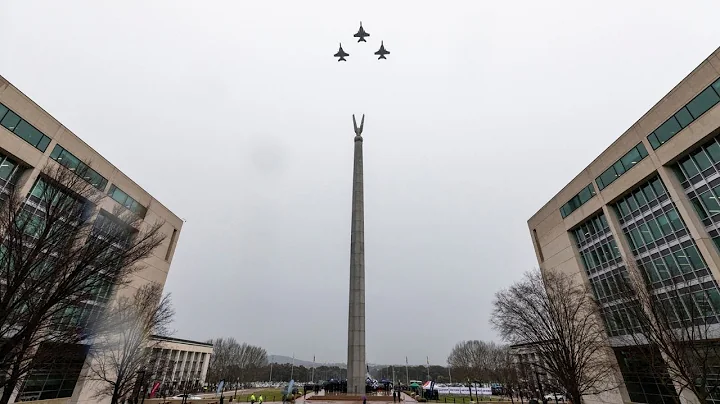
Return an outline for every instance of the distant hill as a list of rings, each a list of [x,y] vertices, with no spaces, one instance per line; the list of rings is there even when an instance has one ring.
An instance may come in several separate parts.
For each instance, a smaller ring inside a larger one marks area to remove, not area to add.
[[[346,363],[324,363],[308,361],[295,358],[294,363],[297,366],[303,366],[307,368],[317,367],[322,366],[337,366],[341,368],[346,368]],[[268,363],[285,364],[290,364],[294,362],[292,357],[281,355],[268,355]]]

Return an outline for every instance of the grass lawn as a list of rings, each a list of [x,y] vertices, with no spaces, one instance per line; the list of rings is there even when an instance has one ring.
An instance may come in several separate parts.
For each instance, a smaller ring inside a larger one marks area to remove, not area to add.
[[[440,395],[437,402],[442,403],[470,403],[471,401],[476,402],[504,401],[508,398],[499,396],[488,396],[480,395],[480,401],[477,401],[477,397],[473,394],[472,398],[468,395]],[[435,402],[435,399],[430,401]]]
[[[241,402],[249,402],[249,397],[253,394],[255,394],[256,400],[262,395],[265,402],[278,401],[282,401],[282,389],[258,389],[256,390],[251,390],[245,393],[238,394],[236,401]],[[225,395],[229,397],[234,391],[230,390],[225,392]]]

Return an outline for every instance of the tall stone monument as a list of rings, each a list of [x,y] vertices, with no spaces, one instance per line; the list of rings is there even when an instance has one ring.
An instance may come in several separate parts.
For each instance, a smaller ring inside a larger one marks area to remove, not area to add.
[[[362,147],[363,143],[362,132],[364,124],[364,114],[358,128],[354,114],[353,119],[355,133],[354,142],[354,155],[352,207],[349,300],[348,337],[347,382],[347,394],[364,394],[366,382],[365,316],[365,278],[364,245],[364,208],[363,185],[363,154]]]

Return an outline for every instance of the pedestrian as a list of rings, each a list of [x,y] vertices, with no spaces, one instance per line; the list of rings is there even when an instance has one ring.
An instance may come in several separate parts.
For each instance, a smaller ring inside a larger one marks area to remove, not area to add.
[[[254,404],[256,400],[255,394],[253,392],[250,397],[250,400],[251,404]]]
[[[364,394],[362,397],[363,404],[366,404],[366,397]]]
[[[397,393],[394,389],[393,391],[393,402],[396,402],[397,394]]]
[[[264,399],[262,395],[262,393],[259,397],[258,402],[260,404],[262,404]]]

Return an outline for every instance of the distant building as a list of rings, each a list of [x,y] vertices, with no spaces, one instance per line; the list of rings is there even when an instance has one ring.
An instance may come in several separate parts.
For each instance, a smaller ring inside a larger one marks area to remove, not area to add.
[[[166,389],[171,392],[196,391],[204,385],[207,373],[210,357],[213,353],[213,344],[167,337],[153,336],[152,341],[150,360],[146,368],[148,372],[147,383],[150,392],[155,383],[159,383],[159,391]]]

